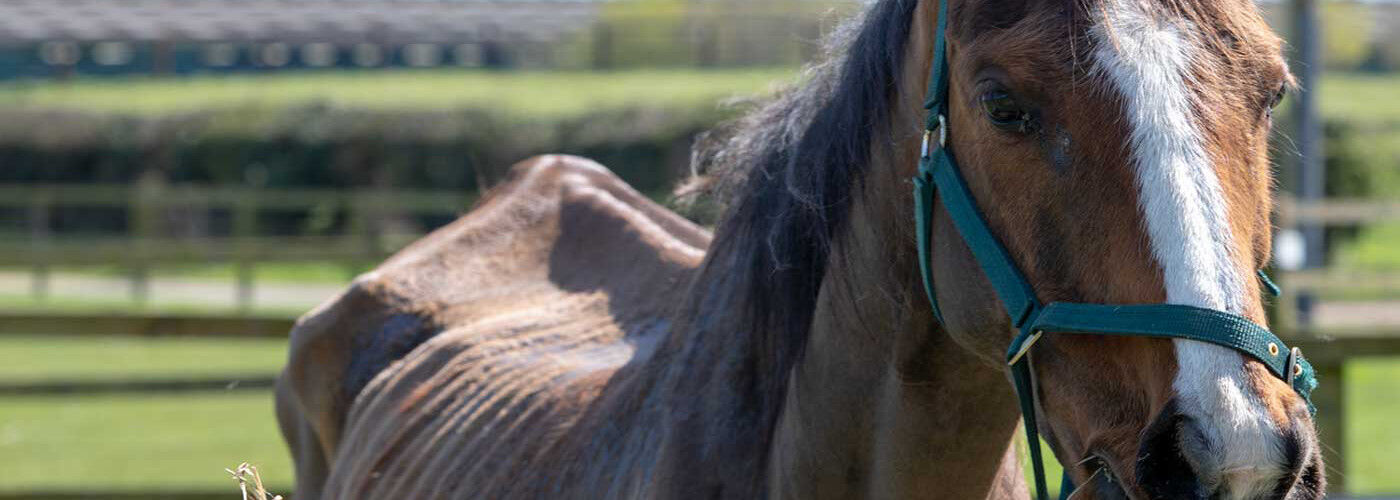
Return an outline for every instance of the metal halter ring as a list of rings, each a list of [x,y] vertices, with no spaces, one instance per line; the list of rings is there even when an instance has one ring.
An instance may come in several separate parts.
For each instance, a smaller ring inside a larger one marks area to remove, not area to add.
[[[943,115],[939,113],[938,117],[938,145],[940,149],[946,146],[947,130],[946,121]],[[921,153],[921,157],[926,158],[930,156],[932,151],[930,149],[933,130],[925,130],[922,138]]]
[[[939,125],[938,129],[939,133],[939,147],[942,148],[946,146],[947,131],[947,127],[946,120],[944,115],[940,113],[938,116]]]
[[[1286,372],[1284,375],[1286,381],[1290,384],[1292,384],[1294,380],[1299,374],[1301,368],[1298,364],[1302,356],[1301,349],[1297,347],[1290,348],[1290,350],[1286,365]]]

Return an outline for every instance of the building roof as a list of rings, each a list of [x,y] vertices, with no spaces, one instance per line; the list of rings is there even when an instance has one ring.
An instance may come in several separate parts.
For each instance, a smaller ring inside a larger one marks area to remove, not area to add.
[[[597,2],[582,0],[489,1],[436,0],[388,1],[348,0],[0,0],[0,43],[27,43],[55,40],[82,41],[256,41],[348,43],[371,42],[391,44],[472,42],[486,40],[549,41],[591,26],[597,15]]]

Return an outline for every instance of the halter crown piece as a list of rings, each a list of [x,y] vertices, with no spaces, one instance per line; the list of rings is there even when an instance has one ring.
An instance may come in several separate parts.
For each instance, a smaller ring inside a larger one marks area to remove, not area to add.
[[[925,107],[927,116],[914,193],[918,254],[924,287],[936,319],[943,322],[934,291],[930,257],[933,212],[936,194],[999,297],[1019,334],[1012,340],[1006,355],[1019,400],[1034,474],[1037,499],[1048,500],[1048,496],[1037,425],[1033,375],[1027,355],[1037,340],[1050,333],[1152,337],[1201,341],[1228,347],[1255,359],[1288,384],[1305,400],[1310,411],[1316,412],[1309,395],[1316,386],[1315,371],[1297,348],[1289,349],[1275,334],[1242,316],[1215,310],[1175,304],[1144,304],[1116,305],[1058,302],[1043,304],[985,221],[961,175],[947,143],[948,66],[946,44],[947,0],[939,0],[934,52]],[[1067,469],[1061,487],[1062,499],[1073,489]],[[1266,289],[1277,295],[1277,289],[1260,270],[1259,275]]]

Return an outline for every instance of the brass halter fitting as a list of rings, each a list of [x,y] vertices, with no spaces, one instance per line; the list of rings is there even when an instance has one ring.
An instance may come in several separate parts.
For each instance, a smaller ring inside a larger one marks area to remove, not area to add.
[[[1023,341],[1014,355],[1007,362],[1008,365],[1014,365],[1029,352],[1030,348],[1042,337],[1043,333],[1042,331],[1037,331],[1033,333]]]
[[[946,145],[947,129],[945,117],[941,114],[938,115],[938,124],[936,128],[938,133],[938,147],[941,149]],[[932,150],[930,149],[933,130],[925,130],[922,137],[921,154],[921,158],[927,158],[931,156]]]

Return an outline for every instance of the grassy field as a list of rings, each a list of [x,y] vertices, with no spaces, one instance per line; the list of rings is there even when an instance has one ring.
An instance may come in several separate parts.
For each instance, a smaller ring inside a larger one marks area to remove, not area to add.
[[[1349,469],[1347,480],[1351,489],[1358,493],[1400,493],[1400,425],[1396,425],[1396,416],[1400,414],[1400,360],[1388,359],[1364,359],[1350,362],[1346,368],[1347,385],[1345,393],[1347,417],[1346,439],[1349,447],[1348,465]]]
[[[253,265],[255,282],[290,283],[345,284],[359,274],[369,270],[371,266],[366,265],[354,266],[331,262],[263,262]],[[149,276],[154,278],[171,277],[232,281],[237,278],[237,269],[233,263],[193,264],[178,264],[157,266],[149,270]],[[130,275],[131,269],[116,265],[97,266],[55,266],[49,271],[56,274],[71,274],[125,278]],[[0,273],[30,273],[31,269],[24,267],[0,267]]]
[[[73,490],[121,490],[140,491],[227,490],[234,499],[237,492],[224,470],[246,460],[260,467],[266,480],[284,492],[292,482],[289,460],[274,419],[271,392],[196,395],[36,397],[0,398],[0,471],[0,491]]]
[[[224,315],[235,311],[232,299],[217,304],[201,300],[162,300],[149,302],[143,306],[138,306],[125,294],[99,299],[80,297],[53,297],[37,299],[28,293],[0,293],[0,310],[21,313],[64,313],[79,314],[86,313],[101,314],[105,313],[120,314],[138,312],[143,313],[185,315]],[[261,305],[254,307],[247,313],[253,316],[279,318],[296,318],[309,311],[314,304],[304,305],[273,306]]]
[[[1394,99],[1395,90],[1400,84],[1400,74],[1344,73],[1327,73],[1319,88],[1319,101],[1325,116],[1350,120],[1376,122],[1395,121],[1400,120],[1400,100]]]
[[[154,80],[148,79],[86,80],[58,85],[0,84],[0,106],[52,107],[123,113],[158,114],[213,107],[286,106],[320,102],[334,105],[394,109],[433,109],[483,106],[524,117],[555,117],[633,105],[704,106],[726,97],[764,92],[776,80],[791,79],[796,72],[788,69],[498,73],[466,70],[299,74]],[[0,397],[0,491],[114,489],[137,491],[200,489],[233,491],[223,469],[246,460],[257,464],[280,493],[291,483],[291,470],[273,418],[270,393],[242,392],[189,395],[129,396]],[[285,359],[285,340],[177,339],[18,336],[0,336],[0,381],[83,380],[106,378],[158,379],[210,375],[274,374]],[[1393,421],[1400,412],[1400,360],[1357,360],[1346,367],[1350,489],[1361,494],[1400,493],[1400,428]],[[1327,116],[1376,123],[1400,120],[1400,100],[1392,98],[1400,77],[1333,73],[1321,85],[1323,111]],[[1340,265],[1357,269],[1400,269],[1400,225],[1372,227],[1339,254]],[[17,288],[0,292],[0,308],[14,310],[129,311],[133,306],[122,295],[103,300],[61,298],[39,303]],[[351,272],[336,265],[259,265],[257,280],[269,282],[336,284],[344,282]],[[159,268],[154,275],[231,281],[233,272],[229,265]],[[160,302],[150,308],[161,312],[208,313],[210,306],[196,302]],[[259,314],[293,316],[306,308],[262,309]],[[113,277],[125,272],[119,269],[91,269],[83,272]],[[1058,467],[1051,469],[1051,485],[1059,481]],[[1400,151],[1385,141],[1382,151]],[[1400,137],[1384,139],[1400,145]]]
[[[99,489],[138,490],[219,490],[231,485],[221,470],[246,460],[261,466],[269,481],[285,492],[292,472],[273,417],[270,392],[243,392],[188,395],[132,396],[0,397],[0,491]],[[20,336],[0,337],[0,380],[78,379],[104,377],[159,378],[237,373],[274,373],[284,360],[284,340],[261,340],[141,338],[109,339]],[[1349,477],[1354,492],[1375,494],[1400,491],[1400,429],[1392,421],[1400,412],[1400,360],[1363,360],[1348,365]],[[1052,485],[1058,481],[1058,468],[1052,465]]]
[[[285,360],[286,339],[174,338],[152,338],[105,336],[80,336],[50,337],[26,335],[0,335],[0,381],[13,382],[44,380],[76,380],[122,378],[156,379],[207,375],[272,374],[279,370]]]
[[[461,108],[470,107],[496,109],[524,117],[560,117],[634,105],[656,105],[684,108],[707,105],[727,97],[765,92],[775,82],[794,78],[795,68],[768,69],[680,70],[644,70],[609,72],[500,72],[459,70],[298,73],[270,76],[209,76],[174,79],[93,79],[61,84],[20,83],[0,86],[0,106],[53,108],[145,114],[157,114],[209,108],[294,105],[320,102],[334,105],[402,110]]]
[[[530,116],[570,115],[627,105],[664,105],[682,107],[701,105],[731,96],[760,94],[796,77],[796,68],[760,68],[756,69],[672,69],[605,72],[577,71],[498,72],[460,69],[430,70],[301,72],[275,75],[225,75],[167,79],[143,77],[88,79],[68,83],[30,82],[0,84],[0,106],[59,108],[146,114],[157,114],[212,107],[257,106],[283,106],[319,102],[337,105],[383,109],[438,109],[458,107],[495,107]],[[1400,75],[1353,73],[1328,73],[1319,87],[1322,109],[1326,116],[1366,122],[1400,121],[1400,100],[1392,99]]]
[[[499,107],[531,115],[574,114],[630,104],[696,105],[735,95],[748,95],[769,90],[775,82],[791,81],[795,74],[794,68],[707,70],[679,69],[606,72],[500,72],[460,70],[298,73],[277,75],[206,76],[177,79],[144,78],[92,79],[60,84],[13,83],[0,86],[0,105],[156,114],[211,107],[253,106],[283,106],[315,102],[386,109],[440,109],[446,107]],[[1328,73],[1320,86],[1322,109],[1327,116],[1365,121],[1387,121],[1400,119],[1400,104],[1391,98],[1400,76],[1351,73]]]

